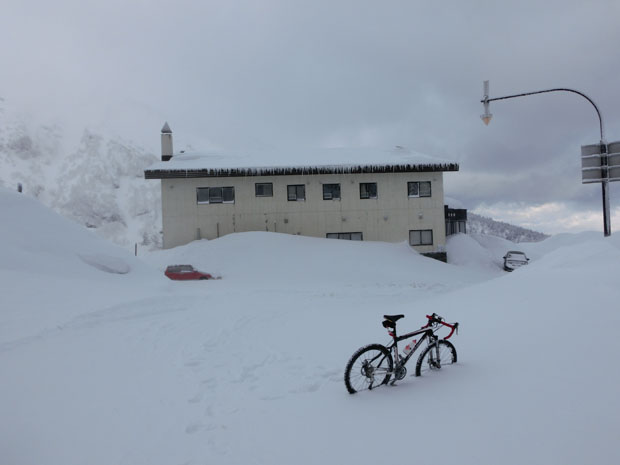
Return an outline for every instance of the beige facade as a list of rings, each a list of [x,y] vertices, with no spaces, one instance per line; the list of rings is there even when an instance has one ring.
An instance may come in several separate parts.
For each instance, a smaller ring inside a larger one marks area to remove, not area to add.
[[[362,233],[363,240],[394,242],[409,241],[410,231],[432,230],[432,244],[414,246],[421,253],[443,252],[445,243],[445,224],[443,202],[443,172],[429,172],[290,175],[230,177],[178,178],[161,179],[164,248],[176,247],[197,239],[213,239],[233,232],[254,231],[268,231],[325,238],[330,233]],[[198,203],[197,188],[234,187],[234,203]],[[408,182],[431,182],[431,197],[409,197]],[[360,183],[377,183],[377,198],[360,199]],[[323,200],[323,184],[340,184],[340,199]],[[288,200],[287,185],[305,185],[305,200]],[[273,197],[256,197],[255,183],[272,183]]]
[[[185,153],[173,154],[172,132],[166,122],[161,132],[162,161],[145,170],[146,179],[161,179],[163,235],[164,248],[179,246],[198,239],[214,239],[234,232],[265,231],[309,236],[392,242],[408,241],[417,251],[445,260],[446,220],[444,216],[443,171],[458,171],[458,164],[439,160],[398,147],[389,150],[367,149],[326,149],[305,151],[298,149],[281,153],[279,163],[277,153]],[[290,163],[291,159],[312,161],[312,163]],[[257,183],[269,189],[257,190]],[[298,186],[291,191],[288,186]]]

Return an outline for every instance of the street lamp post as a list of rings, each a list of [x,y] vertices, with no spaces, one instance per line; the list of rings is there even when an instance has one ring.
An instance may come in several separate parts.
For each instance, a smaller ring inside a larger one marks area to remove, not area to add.
[[[489,111],[489,102],[552,92],[570,92],[581,96],[590,102],[596,111],[599,120],[600,140],[598,144],[582,146],[582,183],[601,182],[602,189],[604,236],[611,236],[609,196],[608,182],[620,180],[620,142],[607,144],[604,137],[604,129],[602,116],[596,104],[586,95],[578,91],[567,88],[557,88],[493,98],[489,98],[489,81],[483,81],[483,98],[484,114],[480,117],[487,126],[491,122],[492,115]],[[610,147],[614,150],[610,153]],[[618,153],[613,152],[617,149]]]

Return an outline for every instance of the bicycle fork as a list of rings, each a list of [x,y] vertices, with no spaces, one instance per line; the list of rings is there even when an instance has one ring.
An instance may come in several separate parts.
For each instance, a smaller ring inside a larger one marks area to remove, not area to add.
[[[433,338],[431,344],[435,345],[434,346],[434,351],[432,348],[430,354],[430,359],[429,363],[430,363],[432,367],[439,369],[441,368],[440,350],[439,345],[439,338],[433,334]]]

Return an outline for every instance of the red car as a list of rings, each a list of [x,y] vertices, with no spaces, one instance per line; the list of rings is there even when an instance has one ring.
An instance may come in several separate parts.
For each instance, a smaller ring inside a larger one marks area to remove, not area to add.
[[[195,269],[190,265],[171,265],[166,268],[165,275],[169,278],[173,280],[198,280],[215,279],[211,274],[199,271]]]

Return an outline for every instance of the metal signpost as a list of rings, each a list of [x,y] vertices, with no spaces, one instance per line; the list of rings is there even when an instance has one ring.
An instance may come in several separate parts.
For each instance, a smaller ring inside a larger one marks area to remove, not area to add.
[[[484,114],[480,117],[487,126],[491,122],[492,115],[489,111],[489,103],[498,100],[502,100],[538,94],[563,91],[577,94],[588,100],[595,109],[599,119],[600,137],[600,143],[582,146],[581,150],[582,168],[582,184],[600,182],[602,186],[604,236],[611,236],[609,196],[609,181],[620,181],[620,142],[605,143],[604,134],[602,115],[595,103],[586,95],[576,90],[565,88],[558,88],[493,98],[489,98],[489,81],[483,81],[483,98]]]

